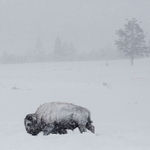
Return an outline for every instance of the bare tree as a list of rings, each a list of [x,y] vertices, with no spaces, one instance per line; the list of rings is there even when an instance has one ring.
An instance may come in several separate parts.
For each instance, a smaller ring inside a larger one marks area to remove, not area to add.
[[[131,65],[133,65],[133,63],[135,56],[143,56],[143,54],[147,52],[147,48],[145,40],[145,35],[143,29],[141,29],[141,28],[137,22],[138,21],[134,18],[131,20],[126,20],[128,21],[127,24],[124,25],[125,27],[124,31],[123,29],[121,29],[117,30],[116,33],[119,37],[119,40],[115,41],[116,46],[117,44],[118,49],[123,51],[125,54],[131,58]]]

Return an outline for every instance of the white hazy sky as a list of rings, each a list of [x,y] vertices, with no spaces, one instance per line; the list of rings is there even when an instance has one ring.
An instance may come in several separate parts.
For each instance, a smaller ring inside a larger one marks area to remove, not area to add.
[[[148,33],[147,37],[150,39],[150,0],[0,0],[0,50],[1,54],[5,50],[12,53],[20,53],[31,50],[35,48],[36,40],[40,37],[44,47],[47,52],[53,50],[54,42],[58,35],[62,41],[68,43],[72,42],[77,50],[81,51],[92,50],[96,50],[100,48],[105,48],[109,44],[114,48],[114,41],[116,38],[115,31],[123,27],[126,22],[125,18],[131,19],[135,18],[139,21],[143,22],[140,24],[144,31]]]

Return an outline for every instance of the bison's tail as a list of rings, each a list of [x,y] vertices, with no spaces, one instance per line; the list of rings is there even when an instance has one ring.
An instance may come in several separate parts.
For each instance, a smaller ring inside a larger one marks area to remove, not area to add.
[[[92,122],[91,117],[90,113],[89,113],[87,121],[88,121],[86,125],[86,128],[92,132],[93,133],[95,133],[95,127],[92,125],[93,121]]]

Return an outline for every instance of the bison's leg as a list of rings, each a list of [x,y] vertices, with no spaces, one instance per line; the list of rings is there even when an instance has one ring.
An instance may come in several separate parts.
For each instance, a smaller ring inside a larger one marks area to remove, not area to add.
[[[86,128],[92,132],[93,133],[95,133],[95,127],[89,122],[86,124]]]
[[[53,133],[54,126],[52,125],[46,125],[43,130],[43,134],[46,135],[50,135],[48,134]]]
[[[86,125],[82,124],[81,124],[79,125],[78,126],[79,130],[81,133],[86,132]]]
[[[57,132],[60,134],[67,134],[67,130],[63,129],[61,129]]]
[[[54,123],[53,134],[67,134],[67,131],[62,124],[63,123],[55,123],[57,122]]]

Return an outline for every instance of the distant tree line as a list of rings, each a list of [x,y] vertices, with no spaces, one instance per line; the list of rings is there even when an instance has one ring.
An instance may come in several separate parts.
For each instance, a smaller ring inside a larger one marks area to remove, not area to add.
[[[146,36],[142,28],[140,27],[135,18],[131,19],[133,20],[127,20],[127,24],[124,25],[125,29],[120,29],[116,31],[116,33],[119,38],[119,39],[115,41],[115,43],[118,49],[114,50],[109,43],[105,48],[101,48],[97,50],[93,50],[89,52],[87,52],[79,53],[74,46],[73,43],[63,43],[60,38],[59,35],[54,42],[54,46],[52,52],[48,54],[45,53],[45,50],[40,38],[37,39],[34,50],[28,51],[24,54],[20,55],[10,54],[5,51],[4,52],[0,58],[0,63],[17,63],[36,62],[40,62],[61,61],[78,61],[99,60],[104,60],[108,61],[109,60],[126,58],[130,57],[131,63],[133,66],[133,62],[135,58],[137,58],[145,56],[149,56],[150,52],[150,41],[147,45],[145,39]]]
[[[54,51],[52,55],[53,57],[52,59],[55,61],[60,61],[71,60],[69,61],[73,60],[72,61],[77,59],[77,53],[76,49],[75,49],[73,44],[71,43],[68,45],[67,43],[63,44],[60,39],[61,38],[57,37],[54,44]]]
[[[36,42],[35,47],[33,50],[29,50],[25,52],[27,53],[20,55],[10,54],[6,51],[5,50],[0,58],[0,63],[17,63],[36,62],[42,62],[59,61],[79,61],[98,60],[104,60],[117,59],[121,57],[120,52],[116,51],[113,51],[109,44],[107,45],[105,49],[103,48],[98,49],[98,50],[87,52],[79,53],[74,46],[73,43],[63,43],[60,38],[59,35],[55,40],[54,42],[53,51],[46,54],[45,49],[40,38],[38,38]]]

